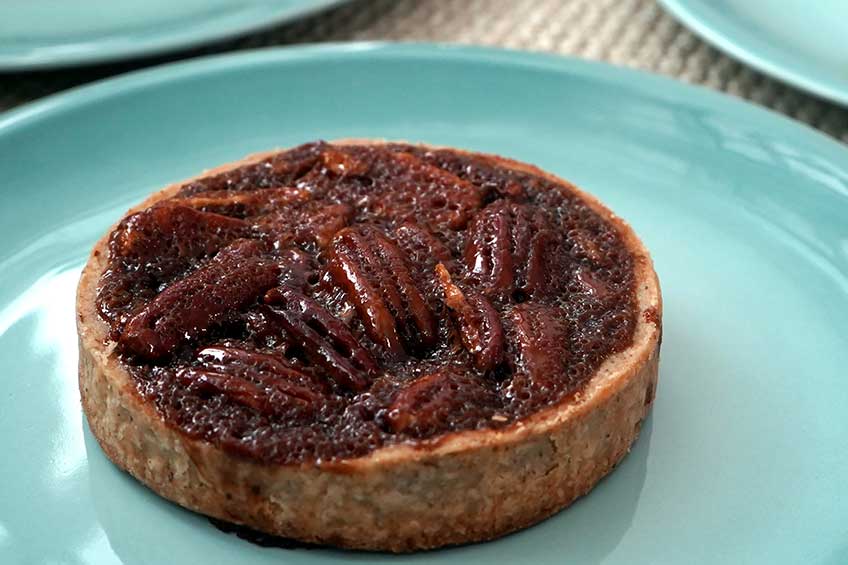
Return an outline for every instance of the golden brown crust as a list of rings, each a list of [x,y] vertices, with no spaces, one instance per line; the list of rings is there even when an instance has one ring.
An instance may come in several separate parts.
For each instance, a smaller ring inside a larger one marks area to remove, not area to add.
[[[107,236],[97,243],[81,277],[77,300],[82,404],[92,431],[110,459],[160,495],[192,510],[281,536],[351,548],[402,552],[491,539],[528,526],[562,509],[591,489],[629,450],[650,407],[656,390],[662,305],[658,282],[649,255],[630,228],[591,195],[581,193],[586,203],[617,227],[635,259],[639,316],[632,347],[608,359],[579,394],[501,430],[457,432],[418,448],[404,443],[382,448],[365,457],[329,464],[268,465],[233,456],[204,441],[192,439],[165,424],[151,404],[142,400],[126,370],[113,355],[107,325],[98,317],[95,305],[96,285],[107,263]],[[534,167],[495,156],[486,156],[502,165],[534,173],[567,185],[572,185]],[[159,191],[129,212],[137,211],[174,194],[186,181]],[[276,152],[268,152],[208,171],[199,178],[255,162]],[[334,143],[381,143],[367,140],[347,140]]]

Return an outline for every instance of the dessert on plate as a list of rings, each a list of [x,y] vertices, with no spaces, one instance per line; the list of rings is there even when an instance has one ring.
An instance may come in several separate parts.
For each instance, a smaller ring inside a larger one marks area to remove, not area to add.
[[[280,536],[341,547],[402,552],[491,539],[536,523],[588,492],[629,450],[654,399],[661,332],[661,296],[650,257],[629,226],[593,198],[567,182],[527,164],[500,157],[446,148],[363,140],[315,143],[249,157],[161,190],[130,211],[94,247],[77,291],[81,397],[91,429],[110,459],[160,495],[196,512]]]

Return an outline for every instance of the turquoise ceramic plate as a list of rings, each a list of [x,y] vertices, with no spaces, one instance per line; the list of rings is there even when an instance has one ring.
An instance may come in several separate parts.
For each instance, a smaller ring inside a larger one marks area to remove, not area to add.
[[[48,0],[1,0],[0,5],[0,70],[34,69],[103,62],[139,56],[146,56],[226,38],[297,18],[336,4],[342,0]]]
[[[848,105],[848,2],[839,0],[658,0],[683,23],[712,44],[752,67],[795,86],[844,105]]]
[[[0,118],[0,365],[3,377],[0,393],[0,563],[330,563],[342,561],[417,563],[743,563],[843,565],[848,562],[848,236],[848,149],[791,121],[721,95],[652,76],[596,64],[528,54],[461,48],[356,44],[245,53],[153,69],[57,96]],[[217,531],[204,519],[160,499],[109,464],[84,423],[77,394],[74,289],[91,244],[132,204],[166,184],[253,152],[315,138],[378,137],[423,141],[499,153],[537,164],[584,186],[632,223],[653,253],[665,296],[665,333],[656,407],[633,451],[613,474],[573,507],[535,527],[492,543],[394,558],[337,551],[263,549]]]

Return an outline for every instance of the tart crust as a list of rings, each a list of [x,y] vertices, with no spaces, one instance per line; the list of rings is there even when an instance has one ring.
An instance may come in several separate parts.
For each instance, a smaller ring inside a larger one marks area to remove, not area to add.
[[[225,452],[204,440],[190,438],[165,423],[150,402],[143,401],[127,371],[114,353],[108,326],[96,313],[96,287],[108,261],[108,234],[97,243],[82,274],[77,295],[77,323],[79,339],[79,383],[83,408],[91,429],[109,459],[163,497],[196,512],[273,534],[305,541],[354,549],[405,552],[492,539],[538,522],[564,508],[587,492],[627,454],[653,401],[657,383],[662,307],[659,284],[649,255],[630,227],[593,197],[580,191],[568,182],[526,164],[495,156],[486,156],[502,166],[542,176],[574,189],[593,210],[617,228],[626,247],[633,254],[638,314],[632,345],[606,359],[580,392],[502,429],[454,432],[426,442],[390,445],[355,459],[292,465],[264,464]],[[199,179],[261,160],[279,151],[257,154],[201,174]],[[134,213],[176,193],[188,180],[159,191],[126,214]],[[381,143],[367,140],[341,140],[334,145]]]

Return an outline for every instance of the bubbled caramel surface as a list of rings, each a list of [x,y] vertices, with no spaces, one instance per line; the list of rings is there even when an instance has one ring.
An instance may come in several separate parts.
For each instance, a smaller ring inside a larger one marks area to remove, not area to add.
[[[338,146],[318,142],[282,152],[260,162],[188,183],[176,195],[123,219],[110,237],[108,266],[98,285],[97,306],[141,395],[152,403],[166,422],[190,436],[209,441],[232,453],[276,464],[360,457],[382,446],[402,442],[426,443],[452,431],[501,428],[568,397],[584,386],[606,357],[631,345],[636,322],[633,259],[615,228],[587,206],[573,190],[532,174],[511,170],[490,157],[404,145]]]

